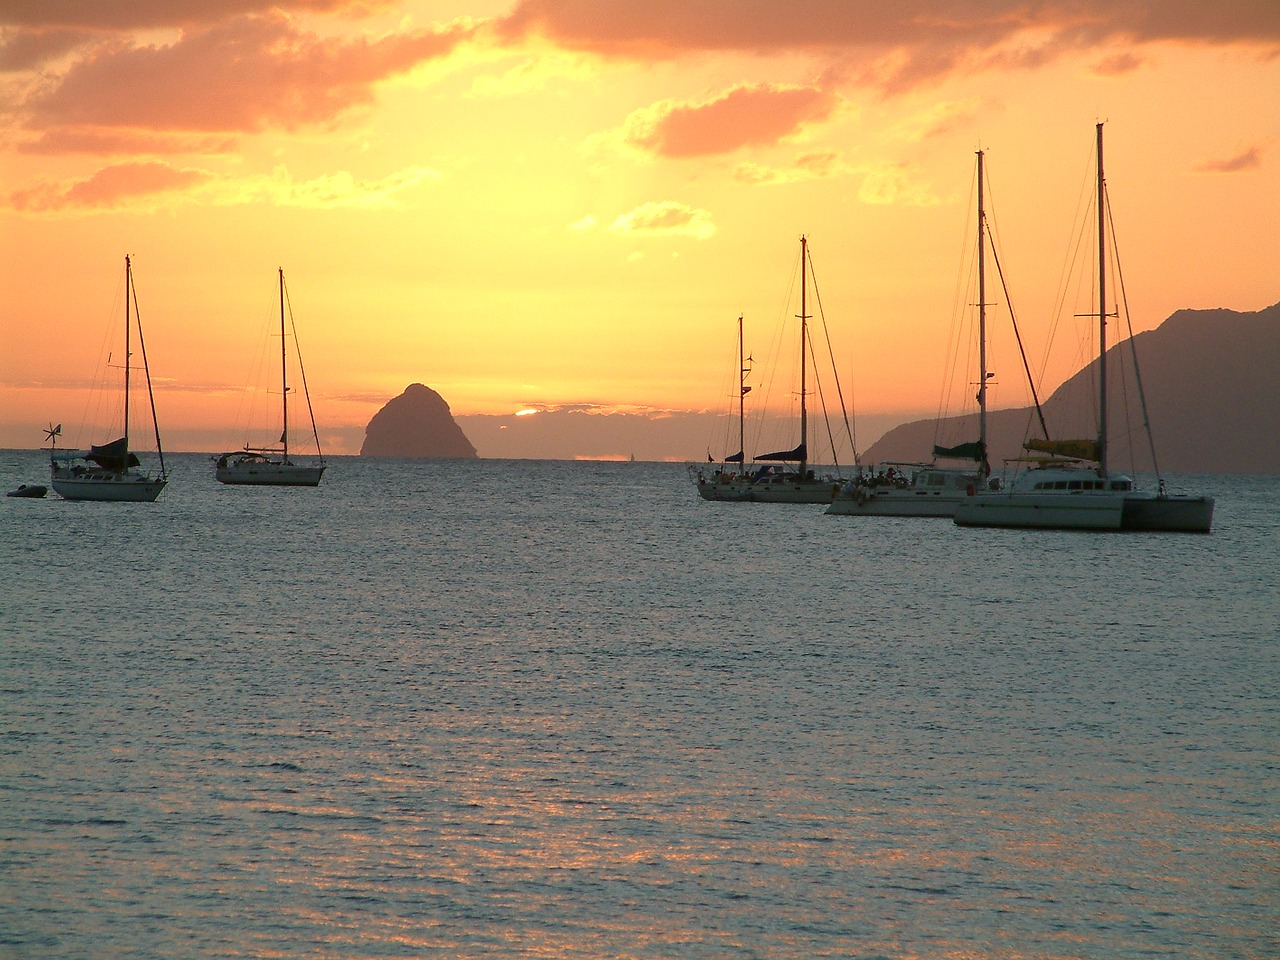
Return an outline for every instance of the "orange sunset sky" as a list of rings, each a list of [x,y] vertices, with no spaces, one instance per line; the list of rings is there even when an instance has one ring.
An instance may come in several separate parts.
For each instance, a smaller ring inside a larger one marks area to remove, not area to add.
[[[276,268],[284,267],[326,452],[356,453],[370,416],[413,381],[429,384],[461,415],[589,403],[607,411],[723,410],[740,312],[757,357],[783,315],[800,234],[808,235],[833,346],[859,413],[936,413],[970,222],[975,150],[984,149],[1005,274],[1033,355],[1043,348],[1093,161],[1095,121],[1106,120],[1108,179],[1135,328],[1149,329],[1183,306],[1256,310],[1280,300],[1280,4],[1272,0],[1079,0],[1075,2],[790,0],[284,0],[9,0],[0,7],[0,319],[0,447],[39,447],[47,422],[64,422],[69,447],[110,438],[78,434],[117,314],[124,255],[132,257],[166,447],[177,450],[235,449],[244,441],[235,424],[264,326],[274,317]],[[992,334],[995,406],[1027,401],[1009,332]],[[1084,362],[1070,350],[1044,369],[1046,394]]]

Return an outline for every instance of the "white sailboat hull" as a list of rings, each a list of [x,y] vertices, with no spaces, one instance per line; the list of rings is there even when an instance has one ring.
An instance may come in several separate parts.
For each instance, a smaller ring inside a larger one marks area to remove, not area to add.
[[[865,481],[847,484],[834,497],[826,513],[832,515],[863,516],[923,517],[952,518],[958,504],[971,495],[982,481],[975,473],[946,468],[922,468],[913,475],[909,483],[874,485]]]
[[[224,484],[235,485],[318,486],[325,469],[324,465],[299,464],[257,460],[250,462],[220,464],[215,471],[216,480]]]
[[[154,502],[165,487],[167,480],[155,479],[129,472],[123,474],[95,473],[79,476],[65,474],[58,468],[54,468],[51,480],[54,491],[66,500],[118,502]]]
[[[718,473],[709,478],[700,474],[694,475],[694,483],[702,499],[710,501],[733,502],[814,504],[829,504],[840,487],[838,481],[827,478],[801,479],[795,474],[763,476]]]

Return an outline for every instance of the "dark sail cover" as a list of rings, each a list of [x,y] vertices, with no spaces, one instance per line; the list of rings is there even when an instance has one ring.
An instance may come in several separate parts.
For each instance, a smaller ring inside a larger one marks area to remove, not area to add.
[[[1047,453],[1053,455],[1087,460],[1100,461],[1101,455],[1098,442],[1093,440],[1085,439],[1054,440],[1028,439],[1024,444],[1024,448],[1030,451]]]
[[[744,455],[742,451],[736,453],[725,458],[724,462],[729,463],[742,463],[744,459]]]
[[[139,459],[127,449],[127,438],[122,437],[114,441],[101,445],[92,445],[85,458],[97,464],[104,469],[115,472],[121,472],[128,468],[141,465]]]
[[[778,461],[795,462],[807,460],[806,449],[805,444],[801,444],[793,450],[776,452],[758,456],[754,459],[758,461]]]
[[[972,441],[952,447],[944,447],[936,445],[933,448],[933,456],[947,458],[972,460],[978,462],[984,462],[986,458],[984,444],[980,441]]]

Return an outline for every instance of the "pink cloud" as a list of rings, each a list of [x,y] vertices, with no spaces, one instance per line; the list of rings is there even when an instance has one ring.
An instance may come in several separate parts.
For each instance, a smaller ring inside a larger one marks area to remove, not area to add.
[[[1254,146],[1233,157],[1203,163],[1196,169],[1202,172],[1221,173],[1231,173],[1257,169],[1262,165],[1262,153],[1258,147]]]
[[[38,30],[9,30],[0,35],[0,72],[15,72],[33,69],[51,60],[64,55],[99,37],[95,32],[74,28],[52,27]]]
[[[166,46],[136,46],[119,39],[90,50],[48,89],[32,95],[25,105],[26,127],[37,130],[60,126],[122,127],[157,131],[254,132],[269,127],[293,128],[332,121],[346,111],[372,102],[372,85],[427,60],[448,54],[469,32],[469,27],[399,33],[377,38],[327,38],[301,30],[282,12],[240,17],[210,27],[184,32],[178,41]]]
[[[1133,71],[1142,66],[1145,61],[1140,57],[1130,52],[1123,52],[1104,59],[1094,66],[1094,72],[1103,76],[1119,76]]]
[[[669,157],[686,157],[728,153],[743,147],[772,143],[809,123],[823,120],[830,116],[838,103],[834,95],[811,87],[783,87],[771,85],[738,86],[718,98],[701,103],[663,104],[633,118],[628,135],[629,142],[653,153]]]
[[[104,168],[87,179],[68,183],[51,183],[11,194],[7,203],[12,209],[33,212],[48,212],[71,208],[110,208],[133,199],[187,188],[209,180],[211,175],[202,171],[176,168],[160,161],[120,164]]]
[[[1280,51],[1280,5],[1273,0],[1127,0],[1063,0],[1041,3],[1010,0],[901,0],[888,4],[871,0],[809,0],[800,4],[767,0],[519,0],[511,13],[497,24],[498,34],[510,38],[537,36],[568,48],[614,57],[673,58],[689,51],[726,50],[756,53],[804,52],[847,60],[847,74],[892,93],[961,68],[1031,68],[1073,51],[1088,51],[1105,42],[1142,43],[1168,41],[1203,44],[1253,44]]]
[[[359,15],[376,10],[396,7],[397,0],[129,0],[125,2],[99,2],[95,0],[7,0],[0,14],[0,26],[37,28],[60,27],[113,31],[160,27],[174,27],[213,23],[244,15],[279,10],[303,13],[347,13]]]
[[[17,147],[18,153],[60,155],[81,153],[98,156],[152,154],[227,154],[235,151],[237,143],[234,137],[214,134],[193,134],[114,128],[103,129],[87,127],[59,127],[44,131],[36,140],[20,143]]]

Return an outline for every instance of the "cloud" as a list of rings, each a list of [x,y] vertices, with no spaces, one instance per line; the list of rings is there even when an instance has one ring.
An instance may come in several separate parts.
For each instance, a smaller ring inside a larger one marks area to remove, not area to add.
[[[396,6],[396,0],[180,0],[129,0],[125,2],[86,2],[82,0],[7,0],[0,17],[0,25],[29,29],[43,29],[64,27],[110,31],[186,26],[219,22],[232,17],[281,9],[304,13],[344,13],[359,15]]]
[[[98,156],[149,154],[227,154],[236,151],[237,142],[233,136],[217,134],[188,134],[180,132],[156,132],[128,129],[103,129],[73,126],[53,128],[42,133],[36,139],[18,143],[16,149],[20,153],[62,155],[82,153]]]
[[[902,164],[887,164],[867,171],[858,194],[860,202],[875,205],[905,204],[911,206],[932,206],[942,201],[929,189],[928,185],[917,180],[917,172]]]
[[[741,182],[755,184],[782,184],[832,178],[846,171],[840,161],[839,154],[834,151],[819,151],[798,156],[790,167],[782,168],[772,167],[750,162],[739,163],[733,173],[734,178]]]
[[[358,179],[345,170],[304,181],[294,181],[285,168],[277,168],[271,175],[227,180],[218,184],[215,190],[208,191],[213,202],[224,204],[265,203],[281,207],[385,209],[401,206],[400,194],[440,179],[440,172],[426,168],[410,167],[376,180]]]
[[[1231,173],[1257,169],[1262,166],[1262,153],[1258,146],[1253,146],[1235,156],[1223,159],[1205,162],[1196,168],[1199,172],[1222,173]]]
[[[95,32],[72,28],[54,27],[40,30],[8,30],[0,35],[0,72],[16,72],[37,68],[70,52],[85,44],[99,40],[99,35]]]
[[[1101,76],[1119,76],[1133,71],[1139,68],[1145,63],[1145,59],[1136,55],[1130,51],[1123,51],[1112,56],[1105,58],[1094,66],[1094,72]]]
[[[675,58],[691,52],[730,51],[759,55],[808,54],[842,60],[847,77],[893,93],[961,69],[1031,68],[1073,52],[1095,52],[1100,45],[1172,42],[1202,45],[1251,45],[1280,50],[1280,5],[1273,0],[1127,0],[1067,0],[1030,4],[1022,0],[985,0],[981,4],[925,0],[904,0],[889,4],[872,0],[812,0],[799,4],[762,0],[612,0],[608,4],[587,0],[519,0],[511,13],[496,24],[497,34],[507,39],[540,38],[562,47],[608,57],[643,59]]]
[[[10,194],[8,205],[14,210],[40,213],[57,211],[69,208],[88,209],[107,209],[134,204],[141,198],[153,198],[159,194],[185,190],[209,180],[213,175],[203,171],[177,168],[161,162],[141,162],[115,165],[101,169],[87,179],[65,183],[50,183]]]
[[[625,139],[633,145],[658,155],[675,158],[729,153],[744,147],[772,144],[799,131],[805,124],[826,120],[836,108],[839,100],[830,93],[811,87],[793,87],[770,84],[750,84],[735,87],[713,99],[699,102],[665,101],[632,114],[625,124]]]
[[[304,181],[295,181],[284,168],[277,168],[272,174],[239,178],[223,177],[204,170],[181,168],[159,161],[120,163],[103,168],[86,179],[47,183],[11,194],[6,206],[19,212],[40,213],[125,209],[151,209],[164,204],[196,200],[219,205],[264,204],[278,207],[387,209],[399,206],[401,193],[439,179],[439,173],[425,168],[407,168],[376,180],[358,179],[345,170]]]
[[[710,212],[673,201],[647,202],[646,203],[616,218],[608,229],[616,233],[632,235],[667,236],[684,236],[696,239],[707,239],[715,233],[715,228]]]
[[[37,131],[74,126],[131,128],[136,130],[253,133],[269,128],[293,129],[332,122],[347,111],[373,102],[373,85],[432,59],[446,56],[474,32],[469,22],[428,30],[406,30],[381,36],[325,37],[301,29],[290,16],[275,10],[184,31],[172,43],[147,45],[120,36],[87,49],[62,74],[29,95],[20,112],[28,129]]]

